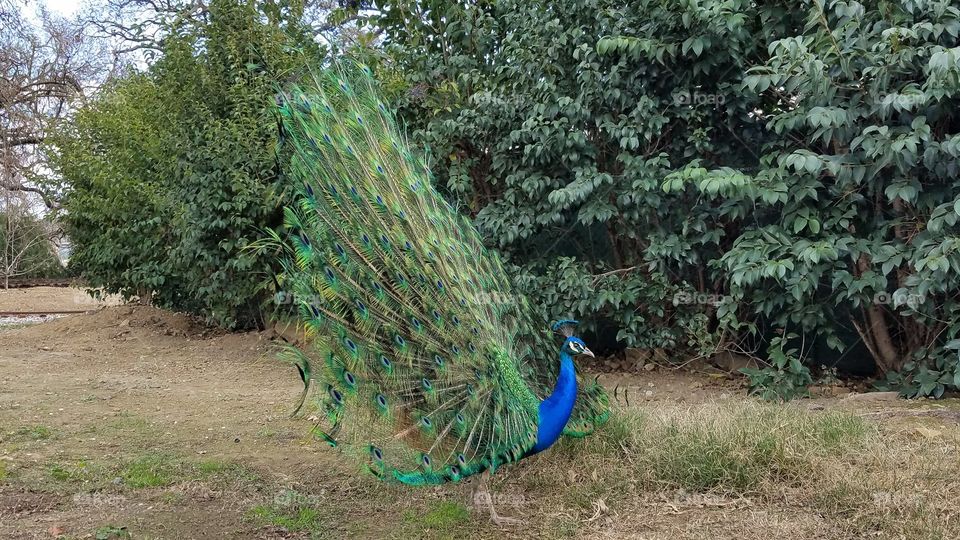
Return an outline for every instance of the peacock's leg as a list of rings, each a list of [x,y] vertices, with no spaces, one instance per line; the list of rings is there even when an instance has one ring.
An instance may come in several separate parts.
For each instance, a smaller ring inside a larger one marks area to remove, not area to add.
[[[509,526],[522,524],[523,520],[498,515],[496,511],[490,489],[490,479],[491,475],[488,471],[484,471],[480,476],[478,484],[474,489],[472,495],[472,500],[475,505],[484,504],[488,507],[491,521],[498,526]]]

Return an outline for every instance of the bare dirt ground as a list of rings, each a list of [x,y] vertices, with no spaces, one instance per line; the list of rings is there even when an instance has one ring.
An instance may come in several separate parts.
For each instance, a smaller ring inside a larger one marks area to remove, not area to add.
[[[579,480],[592,474],[571,464],[566,477],[547,484],[537,469],[553,458],[548,451],[495,475],[494,494],[502,498],[501,513],[524,517],[525,525],[501,531],[471,507],[469,484],[413,489],[384,484],[360,473],[332,449],[308,436],[309,421],[288,417],[302,386],[293,368],[277,361],[267,333],[225,334],[206,328],[187,317],[148,307],[114,306],[41,324],[0,329],[0,538],[176,538],[445,537],[738,538],[848,538],[848,515],[816,509],[785,494],[781,500],[720,493],[703,495],[644,493],[623,500]],[[844,409],[922,442],[934,441],[939,452],[955,452],[960,410],[954,400],[935,403],[843,398],[840,392],[794,405],[805,410]],[[608,387],[628,390],[629,407],[652,411],[745,399],[741,382],[718,373],[677,371],[662,367],[638,374],[600,376]],[[0,292],[0,305],[36,309],[27,290]],[[66,301],[62,296],[44,291],[38,302],[46,307]]]
[[[26,288],[4,290],[0,289],[0,311],[59,311],[94,310],[100,307],[119,304],[120,300],[115,296],[109,296],[103,299],[95,299],[80,289],[68,287],[32,287]]]

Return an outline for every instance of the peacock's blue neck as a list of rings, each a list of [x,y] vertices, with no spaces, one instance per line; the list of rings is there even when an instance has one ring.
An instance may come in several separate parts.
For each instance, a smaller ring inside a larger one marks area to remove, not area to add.
[[[553,392],[539,404],[539,417],[537,437],[537,443],[530,453],[537,453],[550,447],[561,435],[565,426],[571,415],[575,402],[577,391],[576,374],[573,359],[565,350],[561,350],[560,357],[560,372]]]

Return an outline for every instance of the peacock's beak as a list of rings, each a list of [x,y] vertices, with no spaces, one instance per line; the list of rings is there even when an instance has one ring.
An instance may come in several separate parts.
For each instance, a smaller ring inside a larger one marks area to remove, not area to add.
[[[584,355],[588,356],[592,358],[595,358],[595,356],[593,352],[589,349],[588,348],[584,348],[581,354]]]

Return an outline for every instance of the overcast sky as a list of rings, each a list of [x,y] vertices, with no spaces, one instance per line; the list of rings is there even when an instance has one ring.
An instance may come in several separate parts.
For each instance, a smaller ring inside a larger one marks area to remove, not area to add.
[[[80,2],[77,0],[46,0],[45,3],[51,10],[65,15],[69,15],[75,12],[80,6]]]

